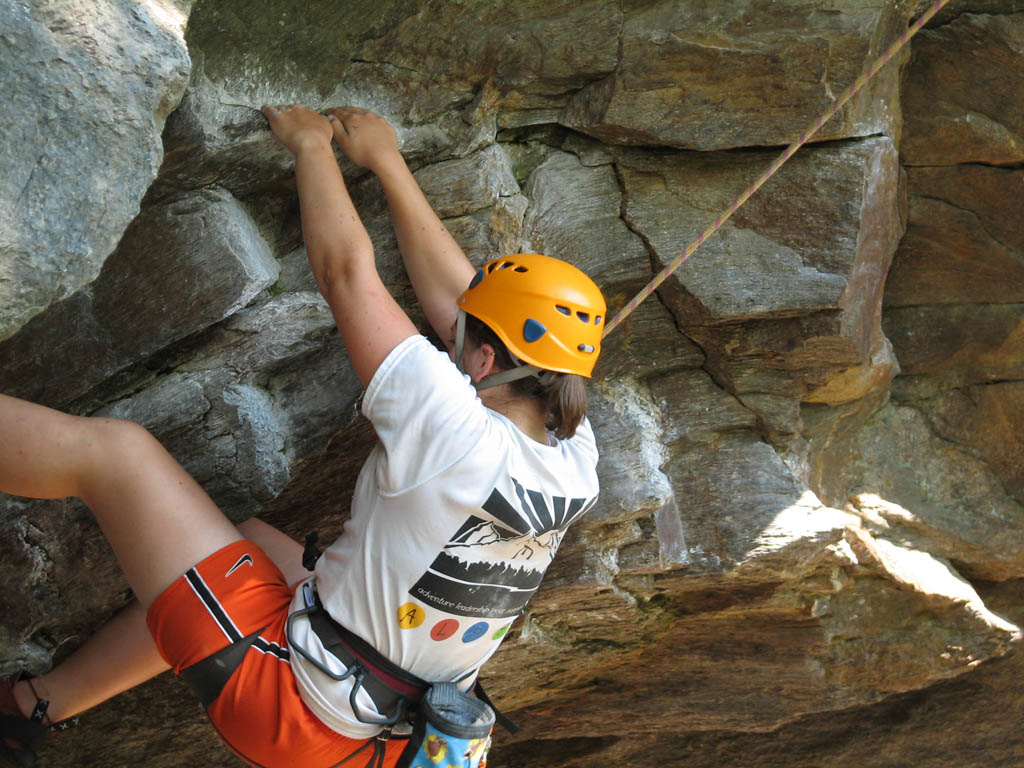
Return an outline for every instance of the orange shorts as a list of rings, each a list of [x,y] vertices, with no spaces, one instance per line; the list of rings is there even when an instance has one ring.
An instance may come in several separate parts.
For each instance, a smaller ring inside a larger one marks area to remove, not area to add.
[[[323,724],[303,703],[290,667],[285,625],[293,595],[282,574],[267,555],[250,541],[239,541],[227,546],[200,562],[161,594],[150,608],[146,622],[163,658],[199,692],[214,728],[233,753],[257,768],[292,767],[329,768],[366,745],[351,764],[358,767],[369,761],[374,745],[340,735]],[[387,743],[386,766],[394,766],[406,742],[399,740]],[[217,652],[228,668],[221,680],[217,675],[225,664],[201,664]]]

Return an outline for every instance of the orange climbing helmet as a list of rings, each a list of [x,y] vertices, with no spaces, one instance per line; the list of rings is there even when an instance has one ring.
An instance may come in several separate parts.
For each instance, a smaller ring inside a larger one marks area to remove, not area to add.
[[[542,370],[590,377],[599,354],[607,306],[598,287],[586,274],[568,262],[538,254],[516,254],[493,260],[480,269],[468,288],[458,299],[459,309],[479,319],[494,331],[513,355],[528,365]]]

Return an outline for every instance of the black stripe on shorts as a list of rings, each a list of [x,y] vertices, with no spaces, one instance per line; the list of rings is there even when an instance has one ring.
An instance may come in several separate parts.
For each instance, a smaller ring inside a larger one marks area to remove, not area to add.
[[[203,603],[213,619],[232,643],[240,641],[243,636],[195,568],[193,568],[186,572],[185,577],[195,593]]]

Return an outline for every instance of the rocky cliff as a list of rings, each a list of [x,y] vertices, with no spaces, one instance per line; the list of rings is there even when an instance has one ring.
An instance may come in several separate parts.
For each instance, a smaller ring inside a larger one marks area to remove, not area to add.
[[[566,540],[545,584],[484,674],[494,697],[524,729],[497,735],[493,766],[983,766],[1024,764],[1024,662],[1019,650],[1024,605],[1024,0],[955,0],[610,338],[589,394],[601,451],[602,499]],[[263,102],[367,106],[391,119],[423,189],[473,260],[530,249],[571,260],[593,275],[616,310],[694,238],[930,3],[898,0],[643,0],[349,0],[104,0],[0,0],[0,390],[79,413],[123,416],[150,427],[235,521],[257,514],[295,534],[339,532],[355,475],[374,438],[354,409],[360,388],[305,264],[290,163],[257,111]],[[39,503],[0,498],[0,669],[46,669],[125,603],[130,593],[89,513],[75,502]],[[165,675],[99,708],[42,754],[42,766],[231,765],[184,685]],[[378,183],[343,160],[355,200],[374,240],[383,277],[403,305],[416,312]]]

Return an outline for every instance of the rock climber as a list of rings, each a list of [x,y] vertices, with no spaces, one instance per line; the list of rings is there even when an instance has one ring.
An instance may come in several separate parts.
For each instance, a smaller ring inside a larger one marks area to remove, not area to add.
[[[569,263],[533,253],[501,257],[476,270],[430,207],[399,151],[395,129],[374,112],[340,107],[322,114],[298,105],[263,107],[273,134],[294,156],[303,234],[312,272],[337,324],[355,372],[365,388],[361,408],[380,439],[358,477],[345,530],[316,560],[312,576],[303,566],[303,546],[256,517],[235,526],[146,429],[126,421],[72,416],[0,394],[0,492],[45,500],[77,496],[92,510],[137,599],[49,673],[34,677],[22,673],[0,680],[0,763],[28,767],[46,734],[72,725],[80,713],[171,668],[195,689],[220,737],[235,755],[254,766],[396,765],[408,746],[421,695],[433,684],[452,683],[460,694],[475,689],[477,675],[534,593],[568,526],[593,505],[598,493],[596,443],[586,412],[585,384],[599,355],[606,306],[595,283]],[[387,197],[404,265],[426,318],[447,349],[440,350],[418,331],[381,282],[370,239],[348,194],[331,142],[354,163],[375,173]],[[483,748],[475,741],[456,765],[478,765]]]

